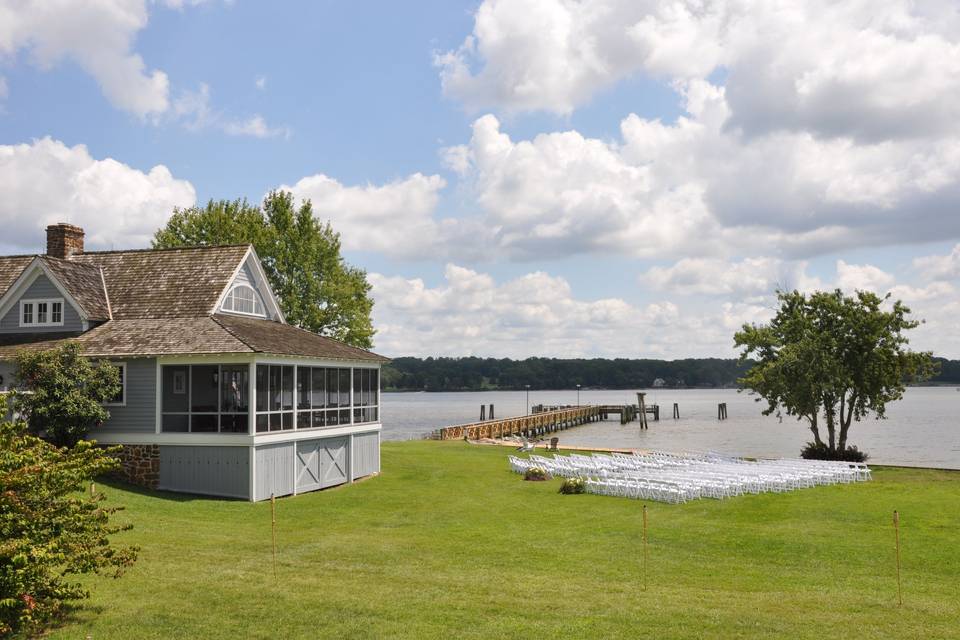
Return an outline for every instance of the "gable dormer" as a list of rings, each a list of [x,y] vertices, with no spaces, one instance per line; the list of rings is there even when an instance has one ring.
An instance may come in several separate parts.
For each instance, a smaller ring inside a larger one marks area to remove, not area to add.
[[[91,320],[99,320],[107,318],[91,318],[78,301],[76,297],[41,257],[36,257],[22,272],[0,299],[0,333],[82,332],[89,328]]]
[[[255,250],[250,247],[221,296],[214,312],[258,318],[284,322],[283,316]]]

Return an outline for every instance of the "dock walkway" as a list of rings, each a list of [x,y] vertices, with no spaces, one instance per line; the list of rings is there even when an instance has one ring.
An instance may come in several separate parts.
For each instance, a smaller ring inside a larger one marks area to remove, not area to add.
[[[602,419],[608,412],[602,406],[571,407],[514,417],[490,420],[441,428],[437,434],[437,440],[453,440],[458,439],[477,440],[485,438],[502,438],[520,435],[526,437],[540,436]]]

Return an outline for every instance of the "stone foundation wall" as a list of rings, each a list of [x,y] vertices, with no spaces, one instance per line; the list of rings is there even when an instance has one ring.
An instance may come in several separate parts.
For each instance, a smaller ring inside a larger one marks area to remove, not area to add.
[[[123,445],[119,457],[122,466],[114,473],[118,478],[129,483],[151,489],[157,489],[159,480],[160,460],[160,446],[155,444],[144,444],[142,445]]]

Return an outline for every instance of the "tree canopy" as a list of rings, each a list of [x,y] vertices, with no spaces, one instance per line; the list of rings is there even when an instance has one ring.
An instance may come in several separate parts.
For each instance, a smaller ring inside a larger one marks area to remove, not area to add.
[[[878,419],[884,417],[887,403],[901,398],[907,383],[929,379],[937,370],[930,353],[909,351],[905,332],[918,326],[919,322],[909,318],[910,310],[899,301],[888,304],[889,295],[883,298],[869,292],[859,291],[850,297],[836,290],[807,295],[796,291],[778,293],[779,307],[771,323],[763,325],[745,325],[734,337],[735,347],[742,348],[741,359],[753,358],[756,362],[739,381],[744,387],[757,393],[768,405],[763,414],[782,412],[807,422],[817,447],[826,447],[833,457],[842,457],[847,448],[848,433],[852,423],[872,414]],[[828,441],[824,444],[820,431],[821,424],[826,426]]]
[[[59,348],[43,351],[20,351],[16,357],[15,381],[18,388],[14,395],[15,408],[28,422],[32,431],[59,446],[73,446],[85,436],[92,427],[109,419],[109,412],[103,405],[121,391],[121,386],[118,369],[107,361],[93,362],[84,357],[78,344],[69,342]]]
[[[385,390],[465,391],[470,390],[524,389],[527,384],[533,389],[575,389],[578,383],[584,388],[631,389],[652,387],[659,378],[664,387],[676,388],[695,387],[732,387],[748,367],[732,359],[689,359],[669,361],[646,359],[577,359],[531,358],[521,360],[471,357],[455,358],[426,358],[398,357],[383,367],[382,384]]]
[[[364,348],[371,348],[374,331],[371,318],[373,304],[365,271],[347,264],[342,257],[340,237],[330,225],[316,220],[309,199],[296,206],[292,193],[277,191],[267,195],[261,206],[250,205],[246,200],[211,200],[203,207],[176,209],[166,225],[154,233],[153,248],[233,244],[252,244],[260,258],[288,323]]]

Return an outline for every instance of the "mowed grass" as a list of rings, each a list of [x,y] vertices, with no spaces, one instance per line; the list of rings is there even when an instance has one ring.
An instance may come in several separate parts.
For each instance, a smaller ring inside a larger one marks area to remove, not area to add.
[[[273,573],[269,503],[254,504],[103,487],[112,502],[127,506],[120,518],[136,526],[119,539],[142,546],[139,562],[123,579],[89,579],[94,595],[50,636],[56,638],[601,638],[960,638],[960,472],[877,468],[874,482],[671,506],[650,502],[647,589],[643,588],[640,502],[621,498],[557,494],[559,481],[525,482],[509,471],[506,448],[437,442],[383,443],[383,475],[351,485],[277,501],[277,578]],[[904,604],[897,608],[892,510],[900,509]]]

